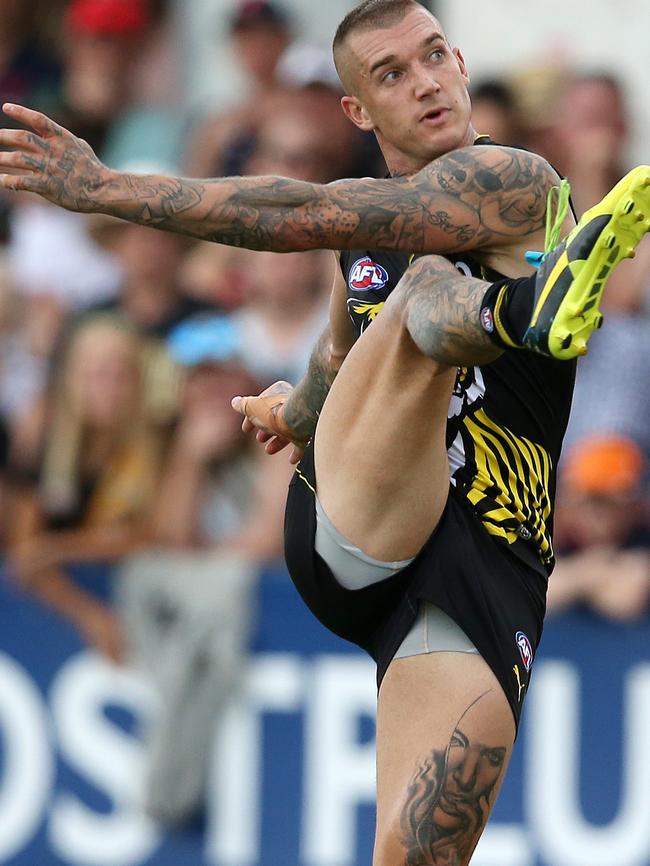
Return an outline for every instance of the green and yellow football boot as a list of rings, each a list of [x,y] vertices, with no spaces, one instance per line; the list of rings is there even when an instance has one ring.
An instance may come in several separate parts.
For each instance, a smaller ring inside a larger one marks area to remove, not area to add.
[[[586,211],[575,227],[559,245],[554,246],[553,232],[547,229],[547,252],[539,259],[532,319],[524,337],[524,346],[564,361],[586,353],[588,341],[592,333],[603,325],[603,318],[599,306],[605,285],[612,272],[623,259],[633,257],[640,241],[650,229],[650,166],[639,166],[627,174],[598,204]],[[569,185],[564,181],[559,190],[558,214],[555,223],[558,229],[567,214]],[[529,254],[527,259],[534,262],[534,254]],[[549,217],[551,200],[549,196]]]

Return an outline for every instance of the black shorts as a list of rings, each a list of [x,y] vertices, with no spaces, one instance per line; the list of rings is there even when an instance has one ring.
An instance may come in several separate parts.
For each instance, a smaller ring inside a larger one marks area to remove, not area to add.
[[[400,572],[373,585],[357,590],[343,589],[314,548],[316,524],[313,448],[311,443],[290,484],[285,517],[285,555],[290,575],[303,600],[323,625],[336,634],[366,650],[377,663],[377,682],[379,686],[391,660],[413,625],[421,599],[439,607],[458,624],[496,675],[510,704],[517,727],[530,676],[532,663],[541,637],[546,603],[547,580],[544,574],[523,562],[489,534],[451,484],[448,502],[438,525],[413,562]]]

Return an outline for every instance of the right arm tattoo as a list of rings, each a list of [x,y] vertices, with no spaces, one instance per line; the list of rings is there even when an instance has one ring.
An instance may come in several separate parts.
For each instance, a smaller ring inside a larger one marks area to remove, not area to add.
[[[306,374],[293,390],[283,409],[283,418],[287,425],[295,432],[297,441],[306,442],[312,437],[323,405],[338,371],[332,363],[330,349],[331,343],[329,326],[320,337],[312,353]]]

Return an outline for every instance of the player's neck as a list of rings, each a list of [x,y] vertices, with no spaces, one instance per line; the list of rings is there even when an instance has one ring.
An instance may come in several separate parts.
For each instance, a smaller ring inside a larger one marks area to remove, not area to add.
[[[398,153],[390,156],[384,153],[384,157],[389,173],[392,178],[406,177],[411,176],[416,174],[427,165],[429,161],[415,160],[412,158]]]
[[[477,137],[475,130],[470,126],[462,141],[459,141],[456,147],[444,152],[422,157],[414,157],[389,148],[379,141],[382,152],[391,177],[395,178],[415,175],[434,160],[453,150],[472,145]]]

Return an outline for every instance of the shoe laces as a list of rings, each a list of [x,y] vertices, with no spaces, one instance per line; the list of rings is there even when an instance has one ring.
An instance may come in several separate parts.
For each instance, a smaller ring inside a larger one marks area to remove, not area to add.
[[[571,189],[569,181],[565,179],[562,179],[559,186],[555,186],[550,189],[547,198],[546,221],[546,227],[544,251],[547,254],[558,245],[561,230],[568,213]],[[555,216],[552,215],[555,210]]]
[[[525,258],[528,263],[537,269],[545,258],[559,243],[560,233],[569,209],[571,187],[568,180],[562,179],[559,186],[555,186],[550,189],[547,197],[545,242],[543,252],[535,251],[529,251],[525,252]]]

